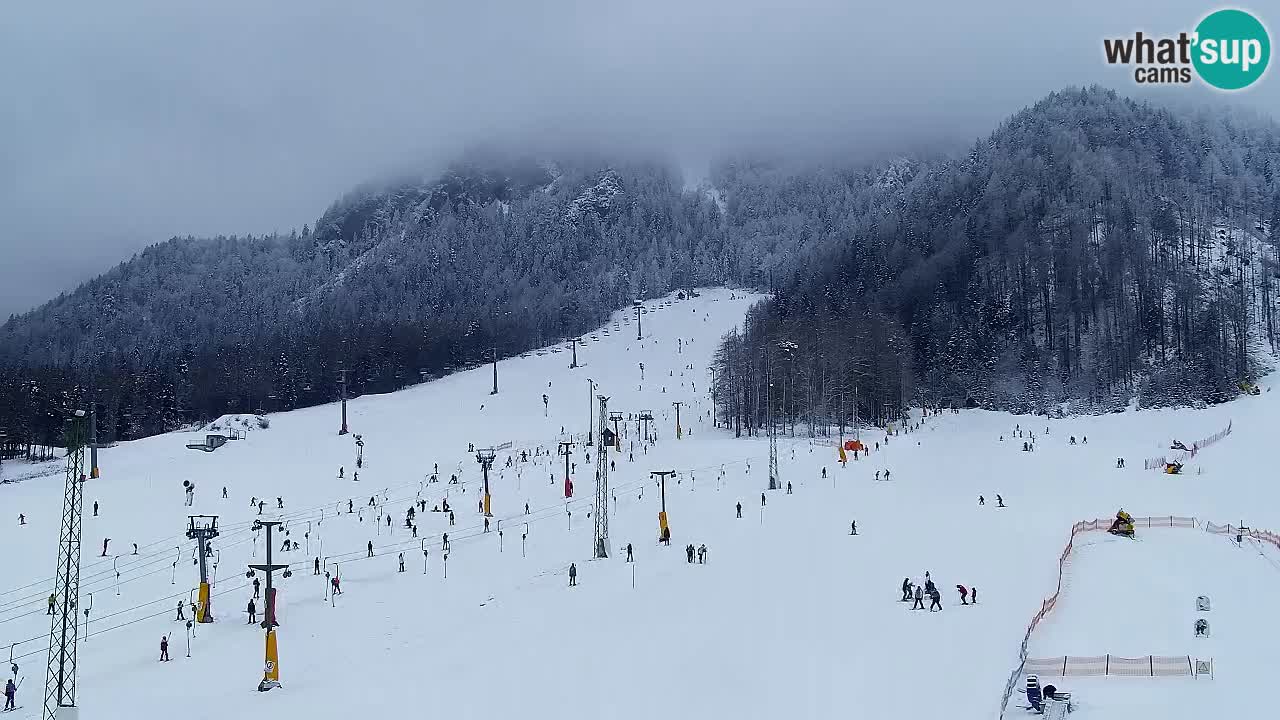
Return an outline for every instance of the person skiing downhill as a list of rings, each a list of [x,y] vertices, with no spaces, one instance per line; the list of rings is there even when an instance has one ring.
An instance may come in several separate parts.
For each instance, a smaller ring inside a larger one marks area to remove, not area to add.
[[[931,603],[929,609],[930,612],[941,611],[942,609],[940,593],[935,586],[930,594]]]
[[[957,583],[956,588],[959,593],[962,605],[968,605],[967,596],[968,598],[968,591],[966,587]]]

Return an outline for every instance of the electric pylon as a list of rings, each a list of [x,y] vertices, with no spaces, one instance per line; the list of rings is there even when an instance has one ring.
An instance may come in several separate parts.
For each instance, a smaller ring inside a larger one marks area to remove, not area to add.
[[[598,434],[600,441],[597,454],[596,487],[594,510],[594,557],[598,559],[608,558],[610,553],[608,521],[608,449],[616,442],[612,432],[606,425],[608,416],[606,396],[599,395]]]
[[[78,622],[76,611],[79,596],[83,498],[86,412],[78,409],[69,420],[65,435],[67,451],[65,488],[54,593],[55,602],[50,631],[43,717],[47,720],[62,720],[75,717]]]
[[[209,623],[214,621],[211,608],[211,589],[207,568],[207,556],[211,552],[210,541],[219,536],[217,524],[217,516],[189,516],[189,525],[185,535],[190,539],[196,540],[199,572],[200,576],[199,601],[196,611],[196,622],[203,623]]]

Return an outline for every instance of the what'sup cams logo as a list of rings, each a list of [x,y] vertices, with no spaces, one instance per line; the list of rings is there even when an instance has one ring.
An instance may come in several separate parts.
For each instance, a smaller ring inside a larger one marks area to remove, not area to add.
[[[1134,66],[1133,77],[1138,84],[1190,84],[1195,75],[1211,87],[1227,91],[1244,89],[1256,83],[1265,73],[1271,54],[1270,38],[1263,23],[1252,14],[1238,9],[1222,9],[1209,14],[1200,21],[1193,32],[1183,32],[1174,37],[1150,37],[1139,31],[1132,37],[1103,39],[1104,55],[1108,64]]]

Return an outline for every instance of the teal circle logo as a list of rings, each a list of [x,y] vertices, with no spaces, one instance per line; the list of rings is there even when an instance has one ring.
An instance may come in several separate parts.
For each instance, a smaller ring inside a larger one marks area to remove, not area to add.
[[[1245,11],[1234,9],[1222,9],[1209,14],[1197,26],[1193,63],[1201,79],[1211,86],[1223,90],[1239,90],[1252,85],[1264,74],[1270,59],[1270,40],[1266,29],[1258,19]]]

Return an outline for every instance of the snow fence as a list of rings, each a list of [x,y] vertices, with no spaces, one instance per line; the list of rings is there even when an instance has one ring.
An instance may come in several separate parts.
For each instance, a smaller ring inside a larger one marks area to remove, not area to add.
[[[1128,658],[1112,655],[1088,657],[1062,656],[1051,658],[1028,658],[1024,664],[1024,673],[1055,677],[1086,677],[1109,676],[1147,677],[1173,676],[1193,677],[1197,674],[1191,656],[1147,656],[1136,658]]]
[[[1081,533],[1108,529],[1113,521],[1107,518],[1076,522],[1072,527],[1069,539],[1059,558],[1056,590],[1043,601],[1040,609],[1033,617],[1026,629],[1018,654],[1018,663],[1009,676],[1002,696],[999,717],[1004,718],[1008,703],[1027,670],[1029,641],[1036,627],[1055,606],[1062,591],[1063,579],[1068,561],[1073,549],[1074,539]],[[1198,527],[1195,517],[1165,516],[1133,517],[1134,526],[1150,528],[1159,527],[1192,528]],[[1219,436],[1219,439],[1230,432],[1230,424]],[[1206,529],[1220,527],[1208,522]],[[1251,531],[1275,537],[1274,535],[1260,531]]]

